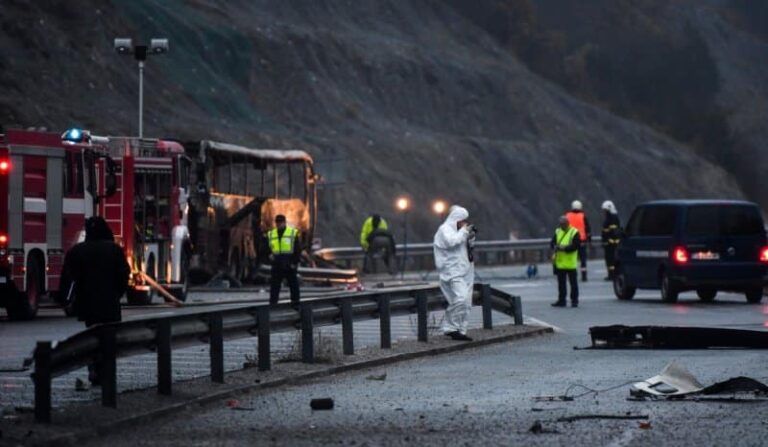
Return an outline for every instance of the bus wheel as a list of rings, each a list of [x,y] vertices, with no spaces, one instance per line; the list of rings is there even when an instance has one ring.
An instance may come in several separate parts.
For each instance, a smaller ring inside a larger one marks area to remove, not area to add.
[[[18,292],[15,300],[7,308],[8,315],[11,320],[27,320],[32,319],[36,316],[40,299],[43,293],[43,269],[40,260],[35,256],[29,255],[26,268],[26,279],[27,289],[26,293]]]

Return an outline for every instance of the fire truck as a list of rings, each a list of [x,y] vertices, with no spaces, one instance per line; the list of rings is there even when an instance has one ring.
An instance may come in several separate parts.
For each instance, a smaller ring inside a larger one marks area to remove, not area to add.
[[[112,229],[117,243],[123,247],[132,270],[130,287],[126,299],[131,304],[145,304],[152,301],[155,291],[148,284],[147,276],[182,300],[186,295],[188,255],[187,204],[186,184],[189,162],[181,145],[173,141],[124,137],[92,137],[89,132],[73,129],[63,134],[9,129],[0,139],[0,210],[8,210],[0,213],[0,306],[5,307],[10,319],[26,319],[35,317],[40,301],[45,297],[67,299],[68,291],[58,291],[65,252],[84,238],[84,220],[93,215],[102,216]]]

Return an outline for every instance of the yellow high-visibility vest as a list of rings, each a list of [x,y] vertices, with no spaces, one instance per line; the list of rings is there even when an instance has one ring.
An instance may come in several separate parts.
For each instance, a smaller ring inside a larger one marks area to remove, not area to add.
[[[278,229],[274,228],[268,232],[269,246],[273,255],[286,254],[292,254],[294,250],[294,245],[299,233],[298,230],[292,227],[286,227],[281,238],[278,237]]]
[[[555,268],[563,270],[574,270],[578,268],[578,251],[576,250],[571,252],[557,251],[555,255]],[[571,245],[574,237],[578,237],[579,231],[573,227],[569,227],[566,231],[558,227],[555,232],[556,247],[564,248]]]
[[[367,251],[369,245],[368,238],[372,232],[378,229],[381,230],[388,230],[388,225],[385,219],[381,218],[381,219],[377,228],[373,228],[373,217],[368,217],[364,222],[361,230],[360,239],[360,243],[363,249]]]

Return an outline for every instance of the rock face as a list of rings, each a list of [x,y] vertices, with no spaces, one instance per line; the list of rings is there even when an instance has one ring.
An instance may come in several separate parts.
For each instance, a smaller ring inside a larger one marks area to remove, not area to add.
[[[329,182],[321,193],[319,233],[325,245],[352,244],[367,213],[378,212],[395,223],[396,236],[400,236],[400,218],[394,210],[394,198],[401,194],[411,195],[413,206],[408,216],[410,241],[430,241],[439,219],[430,212],[430,202],[438,197],[467,207],[483,238],[548,236],[572,199],[581,198],[595,226],[600,226],[599,204],[607,197],[616,201],[625,220],[633,204],[650,198],[743,197],[742,189],[730,174],[708,158],[642,122],[620,117],[600,102],[568,93],[569,86],[547,80],[465,12],[441,1],[354,0],[192,2],[147,0],[109,4],[92,0],[74,0],[47,7],[19,0],[4,0],[0,38],[0,121],[6,124],[47,127],[56,131],[77,124],[104,134],[136,134],[137,69],[133,59],[116,55],[111,47],[112,37],[169,37],[170,53],[148,60],[145,79],[145,135],[183,139],[207,138],[260,147],[295,147],[311,151]]]

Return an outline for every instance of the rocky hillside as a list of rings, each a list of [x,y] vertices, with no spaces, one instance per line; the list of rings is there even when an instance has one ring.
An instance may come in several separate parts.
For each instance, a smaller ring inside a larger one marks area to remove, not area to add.
[[[213,138],[241,145],[306,148],[319,160],[342,160],[344,185],[325,188],[321,195],[320,235],[326,245],[352,244],[364,215],[375,210],[394,220],[393,199],[404,192],[414,199],[408,227],[412,240],[430,240],[438,221],[429,211],[430,200],[439,197],[468,207],[484,238],[546,236],[573,198],[583,199],[593,220],[599,221],[599,203],[606,198],[614,198],[625,216],[638,200],[677,197],[742,197],[745,185],[720,166],[717,159],[701,152],[685,138],[648,119],[645,112],[622,110],[609,96],[599,96],[587,88],[578,88],[533,64],[528,57],[453,2],[376,0],[234,1],[171,0],[35,2],[4,0],[0,24],[0,119],[5,125],[43,126],[57,131],[77,124],[105,134],[135,133],[137,82],[135,62],[112,51],[113,37],[169,37],[171,52],[147,62],[144,134],[185,139]],[[711,103],[726,105],[724,96],[748,110],[743,102],[702,81]],[[536,9],[537,22],[525,39],[536,40],[551,27]],[[750,72],[732,67],[741,76],[751,76]]]

